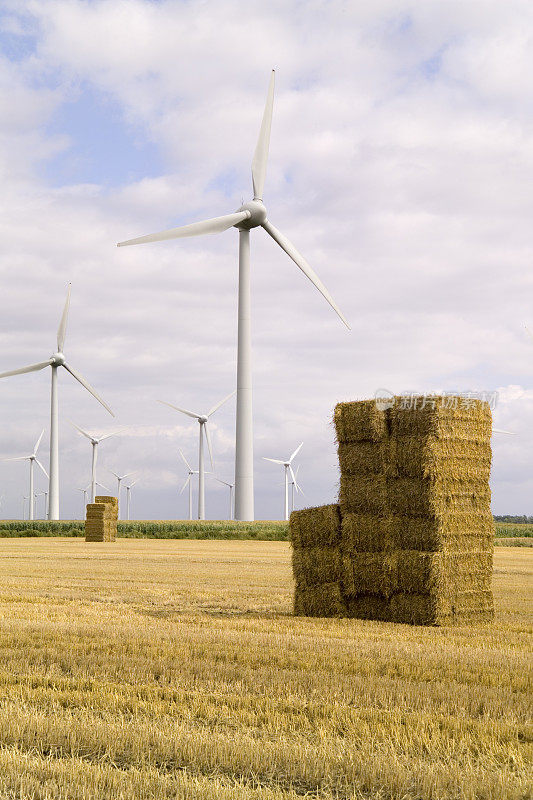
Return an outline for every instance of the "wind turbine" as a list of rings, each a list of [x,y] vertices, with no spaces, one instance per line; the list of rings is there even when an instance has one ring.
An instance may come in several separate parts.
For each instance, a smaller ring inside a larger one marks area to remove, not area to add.
[[[38,459],[36,455],[44,433],[44,428],[39,437],[31,454],[26,456],[2,459],[4,461],[21,461],[28,460],[30,468],[29,475],[29,519],[34,520],[34,463],[37,463],[40,468],[47,478],[49,477],[44,467]]]
[[[0,378],[42,370],[48,366],[52,367],[51,378],[51,414],[50,437],[49,518],[53,520],[59,520],[59,451],[58,428],[58,400],[57,371],[59,367],[63,367],[97,399],[112,416],[114,415],[110,408],[99,396],[82,375],[67,364],[63,352],[69,311],[71,287],[69,282],[66,300],[57,333],[57,351],[46,361],[17,369],[1,373]]]
[[[132,476],[135,472],[125,474],[121,476],[112,470],[109,471],[117,478],[118,489],[117,487],[117,511],[118,519],[120,519],[120,489],[121,481],[126,478]]]
[[[44,512],[43,519],[47,520],[48,516],[48,491],[41,491],[36,493],[35,497],[42,496],[44,497]]]
[[[292,467],[292,462],[300,450],[303,445],[303,441],[292,454],[289,459],[285,461],[264,457],[264,460],[267,460],[277,464],[283,465],[285,470],[285,520],[289,520],[289,472],[294,483],[296,483],[296,479]]]
[[[89,439],[92,445],[92,456],[91,479],[91,502],[94,503],[96,482],[97,448],[99,443],[118,434],[117,431],[98,437],[93,436],[79,427],[76,423],[71,422],[76,429],[88,439]],[[107,491],[111,491],[104,487],[103,487]]]
[[[304,494],[303,491],[297,481],[300,465],[298,465],[294,473],[294,479],[291,475],[291,511],[294,511],[294,499],[295,491]]]
[[[233,510],[234,510],[233,496],[235,484],[227,482],[221,479],[216,476],[214,476],[217,481],[229,487],[229,520],[233,520],[234,516]]]
[[[78,487],[77,490],[83,493],[83,514],[82,519],[86,518],[85,517],[87,501],[87,495],[90,485],[89,483],[89,487],[83,488]]]
[[[126,487],[126,507],[127,519],[129,522],[130,518],[130,495],[131,489],[138,481],[138,479],[137,479],[127,486]]]
[[[176,406],[165,401],[158,401],[168,406],[197,420],[200,426],[199,433],[199,450],[198,473],[199,477],[198,500],[198,519],[202,520],[205,519],[205,474],[204,463],[203,442],[204,434],[207,444],[210,458],[211,466],[214,466],[213,456],[210,436],[207,424],[210,417],[228,400],[235,395],[235,390],[204,414],[198,414]]]
[[[346,326],[350,327],[329,292],[308,263],[285,236],[269,222],[263,199],[263,195],[269,148],[274,94],[274,71],[272,71],[263,118],[252,163],[253,200],[243,204],[235,213],[120,242],[118,246],[132,245],[222,232],[232,227],[239,231],[238,349],[237,370],[236,452],[235,459],[235,517],[240,520],[254,520],[253,461],[252,372],[251,321],[250,270],[250,230],[261,226],[297,265],[337,313]]]
[[[179,494],[181,495],[187,486],[189,487],[189,519],[192,520],[192,475],[199,474],[197,470],[193,470],[180,448],[179,452],[183,460],[187,467],[188,471],[188,476],[186,481],[182,487]]]

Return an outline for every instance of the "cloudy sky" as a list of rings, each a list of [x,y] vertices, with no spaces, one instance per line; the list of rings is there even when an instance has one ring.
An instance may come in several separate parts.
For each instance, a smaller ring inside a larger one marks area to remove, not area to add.
[[[177,493],[187,475],[177,450],[196,460],[198,430],[195,422],[155,402],[159,399],[204,412],[235,387],[238,233],[118,249],[116,241],[236,210],[251,194],[250,166],[272,67],[278,72],[265,200],[271,221],[289,237],[316,270],[353,326],[349,333],[305,277],[261,229],[252,233],[256,517],[280,518],[283,508],[283,471],[261,457],[285,458],[303,441],[299,463],[304,505],[333,501],[338,481],[331,415],[336,401],[371,397],[380,386],[395,392],[499,391],[494,424],[517,434],[494,436],[493,512],[533,514],[533,342],[523,324],[533,327],[532,198],[533,158],[533,6],[529,0],[371,0],[274,0],[270,2],[223,0],[0,0],[0,161],[2,173],[0,332],[0,371],[46,359],[55,349],[55,335],[69,280],[73,297],[65,352],[72,365],[88,378],[116,412],[116,421],[64,371],[60,376],[62,517],[80,516],[82,497],[76,489],[89,481],[90,447],[68,420],[97,433],[122,429],[121,435],[100,445],[99,479],[114,489],[111,472],[139,471],[132,514],[140,518],[184,517],[188,498]],[[29,454],[43,427],[42,461],[47,462],[50,373],[46,371],[4,379],[0,386],[0,453],[5,456]],[[233,478],[235,404],[232,400],[213,417],[213,437],[218,475]],[[20,517],[27,486],[27,464],[0,463],[2,516]],[[209,480],[206,515],[216,519],[226,514],[227,489]]]

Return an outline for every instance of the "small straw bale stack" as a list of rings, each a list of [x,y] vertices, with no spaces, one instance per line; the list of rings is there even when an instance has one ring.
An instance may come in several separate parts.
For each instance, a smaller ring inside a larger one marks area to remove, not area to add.
[[[296,581],[295,614],[356,617],[426,625],[458,624],[489,621],[494,618],[491,585],[494,527],[490,509],[491,417],[489,405],[478,400],[444,397],[421,397],[405,399],[396,398],[384,409],[373,400],[338,404],[334,414],[341,474],[339,505],[294,512],[291,518],[294,575]],[[325,516],[337,524],[324,525]]]
[[[85,541],[100,542],[108,542],[115,541],[117,532],[118,504],[117,498],[109,496],[95,496],[95,503],[87,504],[86,513],[85,531],[86,533]]]
[[[340,535],[341,529],[340,511],[338,505],[328,505],[292,512],[290,520],[290,530],[292,545],[292,562],[295,581],[294,611],[296,615],[312,616],[341,617],[347,615],[347,610],[342,596],[340,583],[341,571]]]

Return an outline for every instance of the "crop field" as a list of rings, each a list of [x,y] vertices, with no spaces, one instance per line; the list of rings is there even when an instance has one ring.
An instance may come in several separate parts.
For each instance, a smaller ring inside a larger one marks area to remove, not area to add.
[[[118,521],[118,536],[134,538],[181,539],[250,539],[272,541],[288,541],[288,523],[284,521],[257,521],[252,523],[215,520],[200,521],[196,520],[140,520],[136,521]],[[47,521],[43,520],[25,521],[19,520],[0,520],[0,538],[19,537],[30,537],[85,536],[84,520]],[[533,546],[533,524],[495,522],[495,543],[507,546]]]
[[[291,612],[292,583],[289,546],[286,542],[123,539],[111,544],[88,544],[78,538],[13,538],[0,540],[0,798],[55,800],[138,798],[204,800],[296,800],[300,798],[388,800],[531,798],[532,701],[531,646],[533,553],[530,549],[496,548],[494,577],[497,623],[473,628],[419,628],[367,621],[293,618]]]

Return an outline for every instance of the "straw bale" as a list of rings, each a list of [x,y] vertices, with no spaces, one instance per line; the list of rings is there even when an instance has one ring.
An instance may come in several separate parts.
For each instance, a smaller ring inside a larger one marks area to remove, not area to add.
[[[383,517],[387,515],[387,503],[386,480],[384,475],[360,475],[356,476],[341,474],[339,500],[342,516],[348,513],[352,513],[372,515]]]
[[[438,479],[448,476],[454,480],[471,481],[488,481],[491,467],[491,450],[490,441],[476,441],[449,436],[440,438],[433,436],[425,438],[410,436],[402,436],[394,440],[394,465],[396,474],[403,476]]]
[[[339,443],[338,448],[338,456],[341,473],[345,475],[378,474],[384,472],[387,468],[390,462],[390,452],[389,443],[383,440],[378,442],[370,441],[366,441],[343,443]]]
[[[404,551],[395,552],[394,579],[394,589],[398,592],[428,594],[435,591],[442,596],[452,596],[459,588],[464,591],[485,591],[490,590],[492,575],[492,553],[477,551],[448,553],[438,552]]]
[[[319,546],[317,547],[331,546],[337,544],[340,538],[340,530],[341,520],[339,506],[335,504],[293,511],[290,517],[289,530],[292,543],[295,548]]]
[[[95,503],[102,503],[111,505],[118,508],[118,498],[113,496],[108,496],[96,495],[95,498]]]
[[[395,554],[383,552],[372,552],[366,553],[358,552],[342,553],[342,572],[341,585],[345,595],[352,596],[363,594],[374,594],[387,599],[395,589]]]
[[[390,621],[390,605],[388,599],[375,594],[361,594],[346,598],[347,616],[352,618],[376,620],[386,621]]]
[[[491,495],[488,481],[437,481],[421,478],[399,478],[388,479],[386,486],[388,511],[393,516],[431,516],[443,515],[448,512],[479,513],[485,512],[490,506]]]
[[[388,518],[388,530],[392,549],[432,551],[449,550],[484,550],[492,553],[494,534],[494,521],[490,508],[482,512],[452,512],[439,516],[399,516]]]
[[[346,605],[343,598],[339,584],[335,582],[331,582],[308,588],[296,587],[294,598],[294,614],[299,616],[322,617],[345,617],[347,613]]]
[[[491,413],[489,405],[475,398],[469,399],[467,403],[463,397],[456,398],[438,396],[409,398],[406,409],[405,399],[399,397],[395,397],[393,406],[388,412],[390,430],[393,437],[409,436],[424,437],[429,436],[442,437],[451,433],[458,438],[468,438],[480,441],[490,441],[492,425]]]
[[[347,512],[342,515],[341,530],[341,542],[343,549],[348,551],[375,552],[392,549],[394,542],[391,534],[393,530],[390,518],[380,517],[375,515]]]
[[[338,442],[342,443],[362,441],[380,441],[388,436],[388,426],[386,414],[377,408],[375,400],[365,400],[361,401],[340,403],[334,409],[334,421]]]
[[[300,588],[308,588],[326,582],[335,582],[339,580],[341,571],[341,560],[340,553],[337,547],[309,547],[305,548],[294,548],[292,554],[292,563],[294,579]]]
[[[480,591],[469,590],[456,593],[452,598],[437,593],[425,594],[416,594],[396,593],[391,599],[389,604],[391,621],[402,623],[420,625],[456,625],[488,622],[492,621],[494,614],[492,592],[488,590]]]

